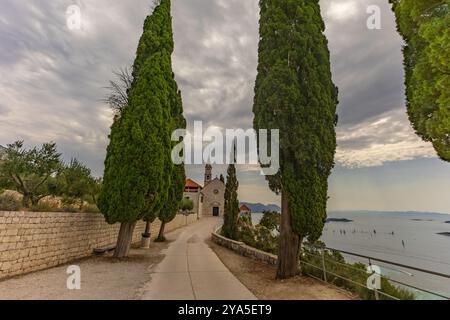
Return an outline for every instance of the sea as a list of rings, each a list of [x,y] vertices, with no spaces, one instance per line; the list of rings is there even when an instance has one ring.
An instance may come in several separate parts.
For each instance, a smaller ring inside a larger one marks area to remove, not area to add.
[[[345,212],[330,212],[328,216],[329,220],[325,226],[321,240],[330,248],[357,254],[422,269],[450,275],[450,214],[419,212],[384,212],[362,211],[349,211]],[[413,292],[418,299],[434,299],[439,300],[443,298],[413,287],[418,288],[445,296],[450,297],[450,279],[384,263],[374,260],[370,263],[380,266],[382,274],[393,280],[409,285],[405,286],[399,285]],[[351,263],[358,262],[368,263],[368,259],[344,254],[346,261]],[[253,224],[258,224],[263,214],[253,214]]]

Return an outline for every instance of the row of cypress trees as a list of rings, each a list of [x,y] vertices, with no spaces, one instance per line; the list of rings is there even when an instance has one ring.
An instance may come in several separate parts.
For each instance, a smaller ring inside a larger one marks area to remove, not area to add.
[[[298,273],[298,260],[300,245],[304,237],[315,239],[320,237],[326,217],[327,180],[332,168],[336,145],[335,126],[337,98],[337,90],[331,79],[329,56],[318,0],[261,0],[260,36],[258,75],[255,87],[254,114],[254,129],[281,129],[280,153],[281,169],[277,175],[268,177],[270,187],[274,192],[282,194],[282,220],[280,240],[278,278],[284,278]],[[133,69],[133,81],[128,92],[128,105],[112,126],[105,164],[104,185],[98,204],[109,223],[122,223],[114,256],[123,257],[128,254],[136,221],[143,219],[151,223],[158,217],[163,222],[159,238],[163,237],[164,226],[177,213],[185,182],[184,166],[175,166],[171,160],[171,134],[174,129],[185,128],[181,96],[174,78],[171,61],[174,46],[170,10],[170,0],[161,0],[144,24],[144,31],[140,40]],[[224,233],[231,238],[236,238],[236,221],[239,213],[237,190],[236,167],[229,165],[225,204],[226,209]]]
[[[274,192],[282,194],[283,219],[281,228],[278,277],[285,278],[296,274],[300,244],[305,236],[315,240],[320,236],[326,217],[327,180],[332,168],[336,143],[334,127],[337,101],[337,90],[331,79],[329,56],[318,0],[261,0],[260,36],[258,75],[255,87],[254,124],[255,129],[281,129],[281,168],[279,174],[268,178],[270,187]],[[174,129],[185,128],[181,96],[174,78],[171,61],[174,46],[170,10],[170,0],[161,0],[149,17],[145,21],[133,68],[133,80],[128,93],[128,104],[111,127],[110,141],[105,162],[104,186],[99,199],[99,206],[109,223],[121,223],[115,256],[123,257],[128,254],[136,221],[143,219],[151,224],[158,216],[162,223],[159,239],[163,238],[164,227],[177,212],[184,188],[185,176],[184,166],[175,166],[171,160],[171,133]],[[235,166],[231,165],[228,169],[225,205],[226,209],[224,233],[231,238],[236,238],[236,222],[239,212],[237,193],[238,185]]]
[[[174,144],[171,140],[172,130],[186,128],[186,122],[184,118],[181,95],[174,77],[171,58],[174,47],[172,28],[171,5],[170,0],[160,0],[151,15],[146,18],[133,67],[133,80],[128,92],[128,105],[115,120],[111,128],[110,139],[105,162],[104,183],[98,204],[108,223],[122,223],[114,256],[120,258],[128,255],[136,222],[143,219],[151,224],[158,216],[162,223],[160,237],[162,239],[165,224],[173,219],[179,209],[179,204],[182,198],[185,180],[184,166],[175,166],[171,159],[171,151]]]

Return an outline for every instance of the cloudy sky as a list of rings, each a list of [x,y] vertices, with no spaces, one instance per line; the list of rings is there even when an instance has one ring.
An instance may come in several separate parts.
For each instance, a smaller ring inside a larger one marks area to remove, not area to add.
[[[101,101],[106,93],[104,88],[112,77],[112,71],[132,64],[145,16],[151,12],[152,0],[51,0],[32,0],[26,1],[4,0],[0,2],[0,145],[23,138],[29,146],[53,140],[57,143],[66,160],[76,156],[88,165],[96,175],[101,175],[112,113]],[[430,145],[416,137],[407,120],[405,109],[401,47],[402,42],[395,29],[394,17],[386,0],[321,0],[322,13],[326,22],[332,60],[333,77],[340,90],[337,165],[330,180],[330,210],[370,209],[375,210],[411,210],[450,212],[450,165],[439,161]],[[259,9],[257,0],[173,0],[172,8],[175,42],[174,69],[183,96],[185,113],[190,125],[196,120],[204,121],[204,125],[222,128],[251,128],[253,88],[256,75]],[[241,200],[277,204],[280,200],[269,191],[259,171],[246,167],[239,171]],[[81,8],[81,30],[70,30],[67,26],[66,9],[74,3]],[[378,5],[381,10],[381,30],[367,29],[368,5]],[[201,167],[188,167],[189,176],[202,182]],[[225,168],[217,167],[216,174]]]

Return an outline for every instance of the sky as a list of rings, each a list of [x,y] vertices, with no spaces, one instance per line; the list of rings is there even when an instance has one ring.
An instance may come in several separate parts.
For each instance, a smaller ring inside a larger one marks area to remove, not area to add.
[[[0,4],[0,126],[0,144],[4,145],[23,138],[29,147],[55,140],[66,161],[75,156],[90,167],[95,175],[102,175],[109,130],[114,115],[101,100],[108,93],[105,89],[115,70],[132,65],[143,22],[153,7],[152,0],[33,0],[25,1],[3,0]],[[339,88],[339,124],[337,128],[338,144],[336,166],[330,179],[329,210],[381,210],[450,212],[450,164],[438,160],[432,147],[416,136],[407,119],[404,94],[402,58],[402,40],[396,31],[394,18],[387,0],[322,0],[320,3],[327,30],[334,82]],[[173,67],[183,98],[185,115],[190,126],[195,121],[203,121],[205,127],[251,129],[254,82],[256,77],[259,9],[257,0],[172,0],[175,47]],[[279,203],[279,198],[269,190],[264,178],[254,166],[239,167],[240,201]],[[68,29],[66,9],[75,3],[81,10],[81,30]],[[371,4],[381,9],[381,29],[370,30],[366,20],[372,15],[366,11]],[[203,182],[203,167],[188,166],[188,177]],[[216,167],[214,174],[225,173],[225,167]]]

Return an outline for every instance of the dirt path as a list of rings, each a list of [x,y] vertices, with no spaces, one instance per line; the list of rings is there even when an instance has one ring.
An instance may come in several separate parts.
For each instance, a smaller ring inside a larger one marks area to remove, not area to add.
[[[209,245],[230,271],[260,300],[348,300],[352,299],[351,294],[347,293],[308,277],[297,277],[291,280],[279,281],[275,280],[276,269],[274,267],[239,255],[210,241]]]
[[[70,264],[80,266],[81,270],[81,290],[68,290],[66,283],[68,276],[66,272],[68,265],[53,268],[6,280],[0,282],[0,300],[125,300],[140,299],[140,288],[150,280],[149,268],[158,263],[165,257],[160,253],[168,244],[152,243],[152,248],[148,250],[132,249],[130,257],[124,260],[116,260],[109,256],[87,258]]]

